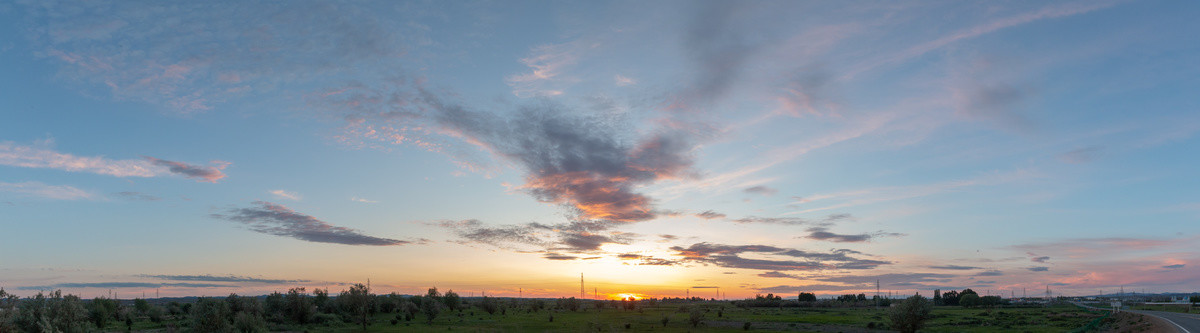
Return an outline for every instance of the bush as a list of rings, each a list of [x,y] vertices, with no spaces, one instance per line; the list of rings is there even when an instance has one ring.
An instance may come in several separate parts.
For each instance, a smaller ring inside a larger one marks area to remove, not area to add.
[[[915,295],[903,301],[890,309],[888,314],[892,328],[905,333],[912,333],[923,327],[925,321],[931,317],[932,303],[927,299],[919,295]]]
[[[689,321],[693,327],[698,327],[699,324],[703,322],[704,317],[704,313],[701,309],[697,308],[693,308],[690,312]]]
[[[752,322],[745,322],[743,325],[743,330],[747,330],[746,331],[750,330],[752,324],[750,323]]]

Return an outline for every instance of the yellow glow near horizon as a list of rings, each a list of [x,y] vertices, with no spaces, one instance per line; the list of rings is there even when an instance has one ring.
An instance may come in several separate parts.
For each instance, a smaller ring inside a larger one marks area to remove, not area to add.
[[[622,300],[630,298],[632,298],[635,300],[639,300],[644,298],[645,297],[641,294],[633,293],[619,293],[617,294],[611,295],[614,296],[618,299]]]

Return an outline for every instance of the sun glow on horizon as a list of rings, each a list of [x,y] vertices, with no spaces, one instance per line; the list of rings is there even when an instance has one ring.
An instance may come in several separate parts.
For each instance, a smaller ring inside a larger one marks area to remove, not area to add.
[[[610,297],[614,297],[616,299],[620,300],[624,300],[632,298],[634,300],[640,300],[645,298],[645,296],[641,294],[635,293],[619,293],[615,294],[610,294]]]

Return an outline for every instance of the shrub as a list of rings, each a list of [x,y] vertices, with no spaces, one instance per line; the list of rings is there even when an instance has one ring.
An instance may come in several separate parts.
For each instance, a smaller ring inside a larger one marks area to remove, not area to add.
[[[919,295],[915,295],[903,301],[890,309],[888,314],[892,328],[905,333],[912,333],[923,327],[925,321],[931,317],[932,303],[927,299]]]
[[[689,321],[693,327],[698,327],[699,324],[703,322],[704,316],[704,312],[697,308],[693,308],[690,312]]]

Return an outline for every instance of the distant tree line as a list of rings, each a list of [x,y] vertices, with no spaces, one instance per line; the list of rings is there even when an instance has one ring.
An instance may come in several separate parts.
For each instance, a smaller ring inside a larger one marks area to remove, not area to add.
[[[22,299],[0,288],[0,333],[17,332],[57,332],[130,331],[135,328],[161,330],[168,332],[235,332],[304,331],[313,326],[357,326],[365,330],[372,324],[409,325],[413,322],[432,323],[436,320],[449,316],[448,320],[461,320],[467,315],[505,316],[510,310],[528,313],[546,312],[548,321],[554,321],[554,313],[565,311],[588,311],[588,305],[597,310],[606,307],[628,311],[637,311],[646,304],[656,304],[659,299],[583,300],[572,297],[547,300],[486,297],[467,299],[451,290],[444,293],[430,287],[424,295],[372,294],[368,286],[356,283],[335,296],[325,289],[313,289],[311,295],[305,287],[290,288],[284,293],[275,292],[265,296],[256,297],[231,294],[226,297],[199,297],[193,302],[155,302],[139,299],[122,301],[101,297],[89,300],[55,291]],[[373,323],[380,317],[386,318],[383,323]]]

